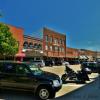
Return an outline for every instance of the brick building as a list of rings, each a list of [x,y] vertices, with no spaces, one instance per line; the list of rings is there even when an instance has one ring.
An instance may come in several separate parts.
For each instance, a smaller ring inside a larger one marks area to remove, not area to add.
[[[66,47],[66,58],[71,59],[79,58],[77,57],[79,56],[78,49]]]
[[[22,51],[26,49],[27,50],[33,49],[38,51],[42,53],[43,53],[44,58],[49,59],[59,60],[58,59],[61,61],[61,60],[66,58],[68,61],[68,59],[71,60],[75,60],[80,57],[83,59],[87,59],[87,58],[92,60],[93,57],[97,57],[99,55],[100,58],[100,53],[95,52],[95,51],[83,49],[78,49],[66,47],[66,35],[55,31],[51,29],[49,29],[45,27],[43,29],[42,36],[43,34],[42,38],[43,37],[42,39],[33,37],[32,36],[24,35],[24,31],[23,28],[17,27],[10,25],[7,26],[10,28],[11,33],[12,33],[14,38],[18,41],[19,47],[18,53],[22,53]]]
[[[23,48],[24,38],[24,29],[19,27],[11,26],[13,25],[8,25],[8,26],[10,29],[10,31],[15,39],[18,41],[19,48],[18,53],[21,53]]]
[[[62,58],[66,56],[66,35],[62,34],[58,32],[56,32],[52,30],[47,28],[43,28],[43,51],[45,55],[45,56],[50,57],[61,57]]]
[[[31,49],[38,50],[42,51],[42,47],[43,43],[42,44],[42,39],[36,38],[31,36],[25,35],[24,34],[24,38],[23,49]]]
[[[24,36],[23,38],[24,33],[24,29],[19,27],[14,26],[7,24],[5,24],[9,27],[9,31],[13,34],[12,35],[16,40],[18,43],[18,52],[17,53],[18,55],[22,53],[23,46],[24,40]],[[5,59],[8,60],[6,59],[10,60],[14,60],[14,57],[16,57],[16,55],[14,56],[8,56],[10,55],[7,56],[4,58],[1,57],[0,59],[3,59],[1,60]]]
[[[79,56],[83,59],[85,59],[92,60],[96,58],[96,52],[91,50],[81,49],[79,51]]]

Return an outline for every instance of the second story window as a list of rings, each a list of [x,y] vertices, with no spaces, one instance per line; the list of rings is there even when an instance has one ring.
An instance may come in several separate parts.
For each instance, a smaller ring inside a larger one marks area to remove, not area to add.
[[[64,52],[64,48],[62,46],[62,52]]]
[[[30,42],[28,47],[31,49],[33,48],[33,43]]]
[[[60,46],[59,48],[59,52],[62,52],[62,48]]]
[[[49,42],[53,43],[52,42],[52,37],[49,37]]]
[[[46,35],[45,38],[46,42],[48,42],[48,35]]]
[[[59,43],[62,44],[62,39],[61,40],[60,38]]]
[[[63,46],[65,43],[65,41],[63,39],[62,42]]]
[[[50,51],[52,51],[52,46],[50,46]]]
[[[34,48],[37,49],[38,45],[37,43],[34,43]]]
[[[23,45],[24,49],[28,49],[28,42],[26,40]]]
[[[58,47],[56,45],[54,48],[55,51],[58,51]]]
[[[54,40],[55,45],[56,44],[58,44],[58,39],[56,37]]]
[[[42,45],[40,44],[38,44],[38,49],[42,50]]]
[[[45,50],[48,50],[48,45],[45,45]]]

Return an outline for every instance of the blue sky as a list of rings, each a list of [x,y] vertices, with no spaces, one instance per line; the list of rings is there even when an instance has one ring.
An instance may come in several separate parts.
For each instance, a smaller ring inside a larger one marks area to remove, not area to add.
[[[66,34],[67,38],[67,46],[75,48],[82,48],[87,49],[96,50],[100,51],[100,28],[100,0],[0,0],[0,11],[3,15],[2,19],[1,17],[0,20],[1,22],[5,22],[5,23],[24,28],[25,32],[25,34],[33,35],[34,37],[34,34],[38,36],[40,30],[45,26],[59,32],[64,33]]]

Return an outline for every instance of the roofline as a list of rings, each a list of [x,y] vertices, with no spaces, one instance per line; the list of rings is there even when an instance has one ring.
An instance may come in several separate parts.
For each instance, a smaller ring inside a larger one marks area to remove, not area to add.
[[[25,37],[28,38],[29,38],[42,41],[42,39],[31,36],[27,35],[24,35],[24,39]]]
[[[61,35],[66,36],[66,34],[58,32],[52,29],[47,27],[43,27],[43,29],[46,29],[51,31],[57,34]]]
[[[22,29],[24,30],[24,28],[17,26],[5,23],[1,22],[0,23],[10,26]]]

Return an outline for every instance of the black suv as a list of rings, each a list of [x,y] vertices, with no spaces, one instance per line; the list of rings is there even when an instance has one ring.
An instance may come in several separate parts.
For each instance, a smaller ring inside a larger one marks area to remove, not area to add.
[[[35,65],[31,63],[20,62],[4,61],[0,61],[0,88],[11,89],[23,90],[27,90],[29,91],[31,90],[35,95],[36,96],[40,99],[46,100],[46,99],[50,98],[54,98],[57,91],[61,89],[62,85],[62,82],[58,75],[55,75],[55,74],[43,71],[38,67]]]

